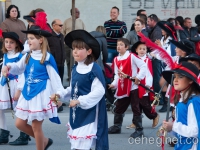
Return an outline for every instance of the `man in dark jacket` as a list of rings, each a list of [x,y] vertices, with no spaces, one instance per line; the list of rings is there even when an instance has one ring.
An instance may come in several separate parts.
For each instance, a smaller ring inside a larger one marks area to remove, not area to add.
[[[162,37],[162,35],[161,29],[158,25],[157,27],[157,22],[159,21],[158,17],[154,14],[151,14],[147,19],[147,23],[151,30],[149,33],[149,37],[152,42],[154,42],[159,39],[160,41]],[[152,60],[153,72],[153,79],[154,91],[158,93],[160,89],[159,81],[160,81],[162,70],[162,65],[161,61],[154,57]],[[163,102],[161,98],[161,100],[161,105]]]
[[[200,38],[198,34],[198,29],[196,27],[192,27],[192,22],[191,18],[187,17],[184,19],[184,30],[180,30],[180,38],[181,40],[185,40],[187,39],[194,43],[195,45],[195,43],[200,41]]]
[[[64,43],[64,37],[62,33],[61,32],[63,24],[62,24],[61,20],[57,19],[55,19],[52,23],[52,36],[48,38],[47,38],[50,49],[51,54],[54,56],[57,66],[60,78],[63,83],[64,67],[65,58],[66,54],[65,56]]]
[[[64,37],[62,33],[61,34],[63,23],[62,25],[62,21],[58,19],[57,19],[53,20],[53,21],[51,25],[52,25],[52,36],[48,38],[47,38],[50,49],[50,53],[54,56],[57,66],[59,75],[61,79],[62,83],[63,81],[64,69],[64,64],[66,57],[66,52],[64,48]],[[63,111],[63,107],[61,105],[58,109],[58,113],[59,112]]]

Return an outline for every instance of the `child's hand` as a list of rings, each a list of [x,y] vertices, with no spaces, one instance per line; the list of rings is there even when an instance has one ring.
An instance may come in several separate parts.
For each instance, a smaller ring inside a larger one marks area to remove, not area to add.
[[[135,83],[137,85],[141,84],[140,83],[140,80],[136,78],[134,78],[135,80],[134,84]]]
[[[60,95],[56,94],[54,94],[49,97],[57,106],[58,104],[57,105],[58,102],[59,97],[60,99]]]
[[[154,42],[159,46],[162,47],[160,39],[158,39]]]
[[[70,100],[69,108],[70,107],[74,107],[78,104],[81,103],[77,100]]]
[[[18,100],[21,94],[21,91],[19,90],[17,90],[14,95],[13,100],[16,101]]]
[[[147,94],[148,93],[151,92],[149,90],[145,90]],[[150,86],[145,86],[149,89],[150,89]]]
[[[7,77],[7,76],[9,73],[10,66],[6,66],[2,67],[1,73],[2,71],[3,76]]]
[[[171,122],[166,122],[164,119],[162,127],[167,131],[170,132],[168,131],[172,131],[173,123]]]
[[[110,89],[114,88],[114,85],[110,84],[108,84],[108,89]]]

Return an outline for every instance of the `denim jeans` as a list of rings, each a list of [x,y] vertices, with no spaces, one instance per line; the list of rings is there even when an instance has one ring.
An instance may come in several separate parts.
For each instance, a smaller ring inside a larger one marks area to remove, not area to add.
[[[108,56],[107,63],[112,63],[115,57],[118,56],[118,53],[116,49],[107,48],[108,52]]]

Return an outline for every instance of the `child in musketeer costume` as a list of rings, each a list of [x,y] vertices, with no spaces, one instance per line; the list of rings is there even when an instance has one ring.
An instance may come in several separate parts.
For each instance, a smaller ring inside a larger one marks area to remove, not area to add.
[[[175,99],[175,121],[173,122],[169,122],[163,121],[163,128],[168,131],[173,131],[177,139],[178,140],[176,145],[175,146],[175,150],[184,150],[188,149],[193,150],[200,150],[200,144],[199,140],[200,136],[200,129],[199,131],[200,125],[200,109],[199,111],[200,105],[200,89],[199,85],[197,81],[199,73],[199,71],[197,67],[191,63],[187,62],[182,62],[179,64],[174,66],[172,70],[165,71],[162,73],[165,80],[169,83],[173,80],[173,86],[176,91],[177,91],[174,101]],[[172,74],[174,74],[174,79],[172,79]]]
[[[41,18],[39,17],[35,24],[36,25],[31,26],[29,30],[23,32],[27,34],[28,41],[29,45],[31,51],[23,56],[17,63],[9,63],[5,66],[2,69],[3,74],[6,75],[10,73],[13,74],[20,74],[24,72],[25,78],[25,83],[23,88],[22,93],[18,101],[16,108],[16,117],[17,115],[16,124],[17,128],[29,135],[35,138],[36,142],[36,148],[39,150],[47,150],[49,146],[53,144],[53,140],[44,136],[42,129],[42,124],[45,118],[49,118],[50,121],[60,124],[59,118],[57,116],[57,108],[56,104],[52,102],[49,97],[54,92],[61,88],[63,88],[61,82],[59,75],[58,75],[55,61],[52,55],[47,52],[48,48],[47,37],[51,36],[51,33],[47,31],[48,27],[46,25],[46,14],[41,14]],[[28,122],[32,122],[32,125],[29,125]]]
[[[18,76],[16,75],[9,74],[7,77],[9,80],[10,92],[10,96],[7,84],[8,81],[7,80],[1,73],[0,84],[0,130],[1,128],[0,135],[0,144],[7,143],[8,143],[9,139],[8,136],[9,138],[10,131],[7,130],[7,128],[5,114],[4,110],[10,108],[11,106],[11,104],[10,97],[11,95],[13,108],[16,106],[17,102],[18,99],[21,93],[23,86],[21,83],[21,79],[23,79],[23,75]],[[15,32],[3,32],[0,30],[4,39],[2,50],[4,54],[3,59],[3,67],[7,65],[8,63],[17,62],[22,58],[22,56],[21,52],[23,49],[24,48],[22,43],[20,42],[19,37]],[[29,144],[28,143],[29,136],[22,132],[19,134],[24,136],[23,137],[25,141],[23,145]]]
[[[100,47],[98,41],[87,32],[83,30],[76,30],[67,34],[65,38],[65,43],[72,49],[74,58],[77,63],[72,70],[72,77],[70,87],[64,90],[58,90],[56,94],[52,95],[52,99],[59,97],[71,100],[69,105],[70,109],[70,117],[68,125],[68,137],[70,140],[71,145],[71,149],[82,150],[89,150],[93,147],[96,147],[96,150],[108,150],[109,148],[108,144],[107,117],[106,107],[104,93],[105,95],[105,81],[102,70],[94,61],[97,60],[100,54]]]
[[[200,72],[200,56],[195,53],[193,53],[183,58],[180,58],[179,62],[186,61],[191,63],[195,65],[199,70]],[[200,83],[200,75],[199,73],[198,80],[199,85]]]
[[[129,42],[127,39],[121,38],[117,40],[117,51],[119,52],[119,56],[115,57],[114,62],[114,73],[115,71],[114,81],[111,83],[110,88],[117,88],[115,95],[116,98],[118,99],[116,103],[116,107],[114,117],[114,125],[109,128],[108,131],[111,134],[121,133],[121,128],[123,120],[124,114],[130,104],[134,115],[133,116],[133,123],[134,123],[136,127],[135,132],[130,135],[130,136],[134,138],[141,137],[143,134],[142,118],[140,109],[140,105],[139,105],[141,100],[139,97],[138,86],[139,82],[145,77],[147,68],[145,62],[136,55],[131,53],[127,50],[129,47]],[[123,78],[123,76],[120,72],[120,71],[134,78],[135,79],[135,83],[130,80],[131,79]],[[138,69],[140,69],[139,71],[138,73]]]
[[[139,82],[144,85],[150,89],[154,89],[152,88],[153,84],[153,75],[152,64],[151,60],[147,57],[147,47],[144,42],[138,41],[132,46],[131,51],[135,54],[137,54],[139,58],[143,60],[147,65],[147,69],[146,74],[144,79]],[[144,87],[139,86],[138,89],[140,101],[140,107],[142,112],[142,109],[144,113],[149,119],[153,120],[152,128],[153,127],[154,129],[157,125],[159,121],[159,114],[152,108],[151,104],[150,104],[153,99],[153,94],[143,88]],[[125,127],[128,128],[135,128],[135,124],[134,123],[129,126]],[[139,72],[139,69],[138,70]]]
[[[194,52],[194,48],[191,42],[187,40],[183,41],[179,41],[179,42],[171,40],[173,41],[171,41],[176,47],[176,56],[172,57],[173,60],[175,64],[178,64],[180,59],[185,57],[193,53]],[[169,93],[170,85],[169,85],[166,92],[166,96],[163,107],[167,108],[167,102],[169,95]],[[175,91],[173,87],[171,88],[173,88],[172,93],[172,95],[170,100],[170,104],[173,108],[174,104],[174,100],[173,102]],[[169,70],[169,69],[168,65],[165,69],[165,70]]]

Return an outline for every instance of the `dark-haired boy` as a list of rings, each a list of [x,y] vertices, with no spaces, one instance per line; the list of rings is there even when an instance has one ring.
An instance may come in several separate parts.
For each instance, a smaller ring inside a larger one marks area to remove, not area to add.
[[[139,99],[138,90],[138,85],[143,78],[145,77],[147,68],[146,64],[144,61],[134,54],[133,54],[126,50],[129,48],[129,42],[128,40],[124,38],[120,38],[117,42],[117,50],[119,54],[118,56],[114,58],[114,73],[115,71],[114,81],[108,86],[111,88],[115,88],[117,89],[115,95],[116,98],[118,99],[116,103],[116,107],[114,117],[114,125],[109,128],[108,131],[110,134],[121,133],[121,128],[123,120],[124,114],[130,103],[133,113],[133,119],[135,123],[136,127],[135,132],[130,136],[134,138],[141,137],[143,134],[142,120],[139,102],[142,99]],[[135,82],[133,82],[127,78],[123,78],[123,76],[120,72],[120,71],[126,74],[135,79]]]

